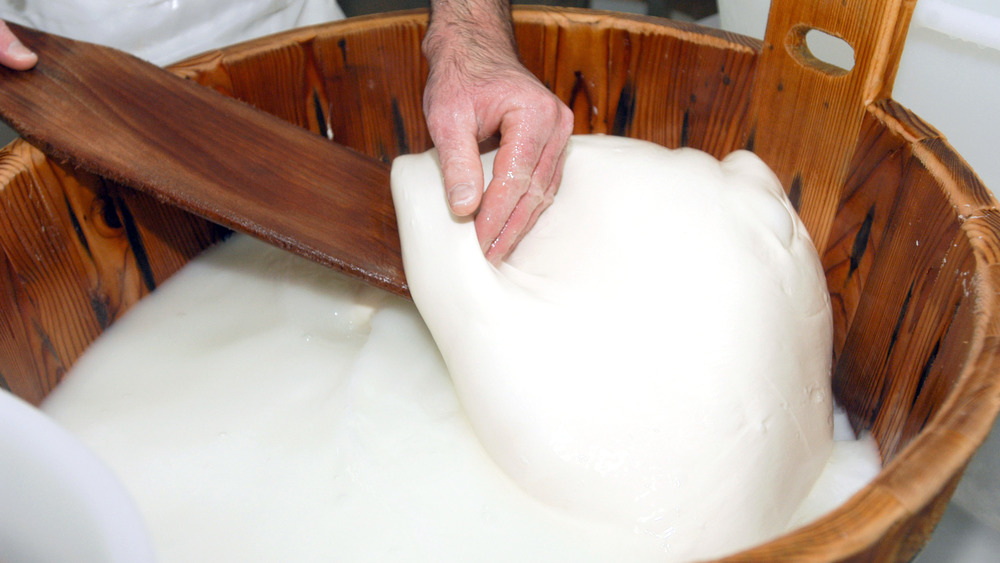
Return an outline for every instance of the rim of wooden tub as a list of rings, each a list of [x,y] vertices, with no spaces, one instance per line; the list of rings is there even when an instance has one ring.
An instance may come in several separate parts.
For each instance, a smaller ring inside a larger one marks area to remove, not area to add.
[[[968,244],[970,271],[964,298],[954,313],[970,325],[963,357],[951,359],[960,367],[943,404],[927,413],[930,418],[912,438],[897,444],[879,476],[840,508],[813,523],[767,543],[724,559],[728,561],[903,561],[912,558],[928,538],[972,454],[985,439],[1000,408],[1000,347],[998,318],[1000,287],[1000,226],[995,199],[940,133],[889,98],[892,70],[881,69],[887,80],[866,91],[878,94],[865,99],[859,111],[862,118],[857,127],[877,149],[907,162],[899,165],[900,182],[918,175],[935,183],[941,197],[949,203],[962,244]],[[767,65],[774,41],[760,41],[720,31],[655,18],[569,9],[519,7],[514,11],[520,43],[525,29],[551,30],[540,34],[544,49],[564,49],[567,29],[615,30],[634,37],[662,36],[724,52],[738,53],[750,65],[746,76],[730,78],[752,82],[745,89],[761,88],[767,73],[759,70]],[[397,39],[418,51],[427,16],[420,10],[362,17],[285,32],[201,55],[170,67],[178,74],[234,95],[230,74],[233,62],[275,52],[277,45],[309,45],[321,37],[339,37],[379,30],[389,35],[405,30]],[[727,133],[716,139],[708,124],[699,143],[716,156],[749,145],[770,163],[766,152],[788,150],[769,148],[755,123],[767,109],[747,104],[736,125],[724,129]],[[846,238],[838,236],[857,226],[839,226],[831,220],[818,244],[829,278],[847,285],[838,271],[842,264],[874,259],[857,253],[858,233]],[[37,151],[19,140],[3,151],[0,185],[6,186],[13,176],[43,159]],[[859,137],[846,141],[848,165],[838,180],[841,184],[864,181],[850,176],[865,163]],[[799,203],[810,201],[811,179],[796,178],[796,163],[777,164],[777,171],[788,189],[797,182],[802,193]],[[596,131],[630,135],[645,126],[640,123],[626,124],[620,132],[611,125],[597,123]],[[673,147],[691,141],[683,131],[671,131],[661,143]],[[580,74],[552,86],[578,95]],[[317,114],[285,116],[288,120],[310,121],[313,128],[319,127]],[[366,152],[389,159],[400,147],[381,147],[383,154],[370,147]],[[831,216],[852,201],[842,192],[832,206]],[[902,40],[897,23],[886,40],[898,47]],[[422,151],[425,133],[414,132],[419,141],[405,148]],[[610,123],[616,104],[609,102],[602,110]],[[803,216],[817,222],[825,211],[807,211]],[[404,118],[402,127],[420,128]],[[426,74],[425,62],[415,72]],[[689,129],[699,135],[697,122]],[[851,319],[845,317],[845,327],[852,327]],[[641,131],[637,136],[648,137],[653,134]],[[544,69],[542,79],[551,82]]]
[[[849,560],[902,561],[911,559],[927,541],[971,456],[986,437],[1000,408],[1000,344],[998,340],[1000,221],[993,196],[938,131],[888,97],[895,68],[889,68],[888,86],[879,86],[882,96],[866,102],[864,111],[907,142],[916,157],[954,203],[955,212],[976,254],[976,286],[980,294],[973,343],[950,396],[924,428],[885,465],[877,478],[837,510],[808,525],[762,545],[725,558],[724,561],[764,561]],[[568,8],[514,6],[515,26],[581,25],[586,27],[623,29],[638,35],[667,34],[685,41],[752,53],[759,58],[767,42],[727,32],[654,17]],[[175,65],[175,72],[190,79],[212,82],[206,77],[224,75],[225,59],[249,57],[271,50],[276,42],[308,43],[333,27],[342,35],[371,31],[373,26],[412,29],[405,41],[419,41],[427,19],[422,9],[361,17],[292,31],[235,46]],[[893,25],[906,27],[909,16],[907,12]],[[898,49],[906,35],[893,37]]]

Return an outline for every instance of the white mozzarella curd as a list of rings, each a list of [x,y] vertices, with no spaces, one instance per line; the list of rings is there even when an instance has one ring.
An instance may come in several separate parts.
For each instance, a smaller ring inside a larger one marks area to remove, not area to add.
[[[669,150],[652,143],[610,136],[582,136],[571,139],[559,197],[508,261],[496,270],[481,256],[472,219],[452,217],[447,206],[435,152],[399,157],[393,165],[392,182],[408,283],[415,302],[443,354],[460,399],[484,447],[513,480],[536,497],[585,519],[640,530],[660,540],[667,553],[679,558],[715,557],[759,542],[782,531],[826,464],[832,447],[832,400],[831,395],[832,319],[822,266],[810,239],[772,171],[752,153],[737,150],[722,161],[694,149]],[[492,159],[484,158],[484,170],[492,170]]]
[[[763,389],[739,381],[748,375],[735,373],[705,390],[654,379],[706,379],[700,364],[715,365],[739,354],[739,343],[698,348],[686,331],[732,332],[737,320],[725,318],[671,328],[678,315],[697,311],[719,316],[693,292],[668,315],[651,308],[637,322],[631,295],[569,316],[589,330],[573,329],[575,353],[594,359],[593,350],[629,344],[630,353],[656,356],[656,376],[635,358],[597,359],[588,367],[566,358],[563,336],[528,331],[564,358],[541,363],[530,347],[505,349],[521,360],[516,369],[469,338],[462,340],[480,360],[451,365],[461,405],[440,353],[412,304],[240,235],[200,256],[132,309],[96,342],[42,406],[46,412],[92,448],[120,477],[139,506],[161,561],[684,561],[742,547],[701,534],[698,507],[689,515],[661,506],[653,519],[635,520],[632,507],[649,507],[662,490],[673,491],[666,502],[734,503],[754,529],[760,519],[773,519],[752,543],[816,517],[846,499],[878,472],[878,457],[871,440],[838,442],[829,456],[829,374],[814,388],[788,389],[769,371]],[[584,295],[563,296],[557,284],[559,263],[575,267],[600,246],[599,233],[588,231],[578,237],[590,250],[551,259],[547,273],[529,268],[530,245],[520,248],[507,266],[478,288],[490,299],[502,298],[489,284],[532,290],[540,310],[574,303]],[[690,293],[694,253],[672,248],[668,230],[656,244],[671,268],[644,259],[633,264],[637,289],[671,292],[678,282]],[[753,515],[743,498],[761,466],[780,475],[786,486],[755,494],[765,506]],[[455,293],[470,335],[495,320],[484,314],[492,305]],[[563,201],[573,199],[570,180],[526,243],[556,233]],[[633,418],[630,410],[649,417],[651,431],[634,427],[614,440],[615,417]],[[799,481],[808,489],[829,457],[831,462],[795,517],[773,507],[800,504]],[[659,409],[693,412],[683,402],[702,404],[696,417],[664,426]],[[806,413],[796,420],[799,430],[781,429],[788,412],[795,412],[802,395],[819,422]],[[399,221],[440,220],[467,227],[438,211],[416,209]],[[768,255],[802,236],[793,222],[774,246],[765,244],[757,254]],[[691,470],[655,467],[656,462],[679,465],[695,450],[712,454]],[[579,157],[594,158],[585,147],[610,141],[574,139],[567,171]],[[761,336],[752,341],[767,362],[798,364],[803,359],[781,360]],[[511,470],[502,458],[513,451],[536,457],[527,469]],[[739,438],[707,444],[704,427],[735,431]],[[614,479],[636,480],[649,491],[632,503],[613,498],[639,490]],[[639,376],[651,381],[647,395],[692,392],[686,397],[639,396]],[[476,365],[502,368],[514,391],[504,391],[496,371],[473,369]],[[483,424],[512,425],[502,431],[512,442],[498,441]],[[777,387],[785,397],[768,413],[765,397]],[[768,205],[747,194],[740,204],[769,213]],[[784,453],[760,440],[771,434],[784,438]],[[767,318],[774,313],[759,304],[746,314]],[[678,441],[671,456],[663,457],[661,441]],[[709,272],[702,272],[699,283],[719,290]],[[805,438],[813,425],[821,435],[816,446]],[[669,347],[674,338],[683,338],[689,352]],[[552,493],[524,478],[542,476]],[[497,334],[498,351],[516,343]],[[667,517],[674,534],[656,533]],[[686,548],[686,534],[706,544]],[[721,296],[732,307],[741,303],[739,296]],[[780,289],[796,294],[800,286],[789,282]],[[639,252],[623,248],[622,257],[640,258]],[[682,358],[688,353],[703,354],[697,363]],[[746,240],[754,239],[753,227],[743,227]],[[785,454],[799,466],[783,468]],[[783,224],[779,212],[764,220]],[[457,352],[443,348],[450,365]],[[522,315],[531,307],[510,305]],[[583,499],[567,498],[575,487]],[[732,449],[745,456],[733,463]],[[439,191],[434,205],[446,205]]]

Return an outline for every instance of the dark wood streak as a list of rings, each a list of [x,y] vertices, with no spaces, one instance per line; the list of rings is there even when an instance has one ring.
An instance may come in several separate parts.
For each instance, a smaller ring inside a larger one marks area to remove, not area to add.
[[[910,307],[910,303],[913,297],[914,286],[915,282],[912,282],[907,289],[905,297],[902,304],[898,310],[897,319],[895,325],[891,331],[884,357],[886,363],[891,355],[892,356],[895,347],[898,342],[901,330],[909,312]]]
[[[348,65],[347,46],[347,40],[344,38],[342,38],[337,41],[337,46],[340,52],[342,59],[343,64],[346,66]]]
[[[117,211],[114,199],[105,191],[98,195],[98,197],[101,202],[102,219],[107,226],[112,229],[122,229],[123,225],[120,217]]]
[[[319,131],[319,135],[324,138],[328,137],[329,132],[327,127],[325,113],[323,109],[323,105],[320,99],[318,91],[314,89],[312,98],[313,102],[313,107],[316,117],[316,125]]]
[[[594,102],[583,71],[579,70],[574,71],[575,80],[567,103],[577,116],[579,121],[589,123],[588,132],[594,132],[591,114],[591,110],[594,106]],[[585,115],[584,120],[579,120],[580,115]]]
[[[65,363],[53,341],[49,333],[36,319],[32,319],[32,327],[43,354],[43,361],[50,366],[51,379],[42,383],[46,393],[50,392],[63,377],[68,369],[69,365]]]
[[[796,211],[800,210],[802,202],[803,180],[801,174],[797,173],[792,178],[788,191],[788,197],[793,206]]]
[[[613,135],[625,136],[630,130],[635,113],[635,101],[634,97],[633,86],[630,80],[627,79],[620,92],[614,115],[611,131]]]
[[[683,113],[682,125],[681,126],[680,146],[685,147],[689,146],[690,126],[690,110],[686,109]]]
[[[756,128],[752,127],[747,134],[742,147],[746,150],[753,152],[755,147],[756,133]]]
[[[126,203],[119,197],[114,197],[113,202],[122,226],[135,259],[145,286],[148,291],[153,291],[156,287],[155,277],[152,271],[148,254],[144,243],[133,216]]]
[[[921,395],[921,393],[927,381],[939,352],[941,343],[939,339],[935,344],[920,373],[916,387],[914,391],[910,406],[912,411],[917,403]],[[956,314],[957,312],[957,305],[956,307]]]
[[[111,314],[107,296],[103,295],[96,291],[90,292],[90,305],[98,324],[102,329],[108,327],[113,319]]]
[[[69,208],[69,216],[73,230],[78,240],[89,258],[93,259],[93,254],[86,236],[83,231],[82,225],[71,203],[64,193],[63,198],[63,203],[68,210]]]
[[[855,235],[849,258],[850,265],[847,277],[850,278],[858,268],[868,247],[869,237],[870,236],[875,213],[875,205],[869,207],[862,222]]]
[[[394,98],[391,100],[392,116],[392,120],[394,127],[394,131],[397,141],[396,154],[407,154],[411,152],[408,144],[407,137],[408,137],[403,116],[400,110],[398,99]]]

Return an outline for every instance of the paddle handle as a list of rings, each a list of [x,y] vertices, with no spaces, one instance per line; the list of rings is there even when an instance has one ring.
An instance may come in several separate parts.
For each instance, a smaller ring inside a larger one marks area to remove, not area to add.
[[[213,90],[178,77],[158,67],[117,50],[13,25],[12,29],[40,58],[35,69],[20,72],[0,68],[0,114],[23,136],[51,156],[156,197],[219,224],[251,235],[403,296],[407,293],[389,184],[389,166]]]
[[[744,138],[745,145],[760,155],[778,174],[820,250],[826,247],[829,230],[818,226],[831,225],[867,108],[874,102],[890,96],[915,0],[772,0],[763,46],[751,95],[748,124]],[[854,64],[852,69],[839,69],[816,58],[809,49],[806,36],[811,29],[841,38],[854,49]]]

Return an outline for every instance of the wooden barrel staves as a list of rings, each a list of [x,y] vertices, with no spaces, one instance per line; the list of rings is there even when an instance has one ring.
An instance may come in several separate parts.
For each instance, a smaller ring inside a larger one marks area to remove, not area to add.
[[[913,3],[901,0],[831,2],[774,0],[765,41],[655,18],[566,9],[519,8],[514,15],[523,62],[575,111],[577,133],[605,133],[647,139],[669,147],[691,146],[720,157],[739,147],[753,149],[776,170],[814,237],[823,259],[835,314],[834,392],[856,428],[873,433],[886,464],[877,479],[836,511],[802,529],[726,560],[736,561],[907,561],[924,545],[972,454],[984,439],[1000,407],[1000,347],[998,341],[1000,226],[995,199],[939,132],[890,98],[892,79]],[[221,228],[105,180],[61,166],[19,140],[0,152],[0,385],[36,404],[55,386],[86,346],[135,302],[225,232]],[[419,50],[427,15],[418,11],[365,17],[287,32],[195,57],[172,67],[172,71],[384,161],[431,146],[420,105],[427,68]],[[855,66],[849,71],[830,68],[810,55],[804,37],[813,28],[844,38],[854,48]]]

